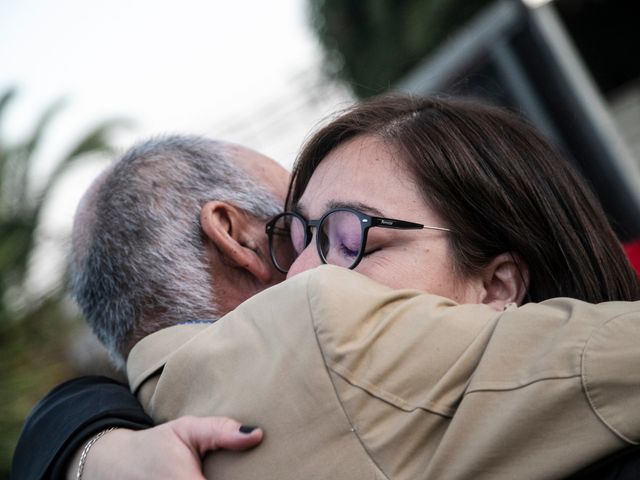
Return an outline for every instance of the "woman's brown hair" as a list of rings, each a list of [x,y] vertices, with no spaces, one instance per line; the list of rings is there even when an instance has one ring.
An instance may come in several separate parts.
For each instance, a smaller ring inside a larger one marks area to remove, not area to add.
[[[469,100],[399,96],[382,96],[351,108],[313,135],[302,151],[295,166],[287,200],[287,207],[295,205],[303,193],[316,167],[333,148],[358,135],[374,135],[399,149],[401,157],[421,188],[425,200],[457,233],[449,237],[457,268],[463,275],[476,272],[501,253],[510,252],[523,259],[529,269],[528,301],[537,301],[560,296],[572,297],[595,303],[616,300],[636,300],[640,298],[640,283],[597,200],[570,166],[529,124],[510,112]]]

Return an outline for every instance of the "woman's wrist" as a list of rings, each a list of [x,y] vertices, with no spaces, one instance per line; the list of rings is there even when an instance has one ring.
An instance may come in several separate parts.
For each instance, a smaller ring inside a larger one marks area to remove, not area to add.
[[[94,447],[98,441],[117,430],[124,430],[117,427],[110,427],[93,435],[79,447],[68,463],[68,466],[66,470],[66,480],[79,480],[83,478],[95,478],[93,474],[87,473],[87,464],[91,453],[96,453]]]
[[[76,480],[81,480],[83,475],[84,470],[87,458],[90,451],[93,446],[100,438],[116,429],[118,427],[111,427],[104,430],[93,436],[84,446],[80,454],[80,457],[78,461],[76,472]]]

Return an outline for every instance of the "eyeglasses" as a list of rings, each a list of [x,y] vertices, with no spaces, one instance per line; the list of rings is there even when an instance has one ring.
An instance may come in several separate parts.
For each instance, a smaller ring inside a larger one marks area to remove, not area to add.
[[[368,230],[374,227],[407,230],[427,229],[453,233],[449,228],[431,226],[400,220],[371,216],[351,208],[334,208],[325,213],[319,220],[307,220],[298,213],[289,211],[277,215],[266,224],[270,253],[273,264],[281,273],[287,273],[294,261],[310,243],[312,238],[311,228],[316,228],[316,244],[318,253],[323,263],[335,265],[351,269],[355,268],[364,257]]]

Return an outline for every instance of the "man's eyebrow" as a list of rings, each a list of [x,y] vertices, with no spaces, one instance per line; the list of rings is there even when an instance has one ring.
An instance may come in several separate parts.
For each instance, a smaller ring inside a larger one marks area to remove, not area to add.
[[[329,201],[326,205],[323,211],[323,214],[333,209],[340,208],[350,208],[372,216],[384,217],[384,214],[376,208],[360,202],[338,201]],[[299,214],[308,219],[307,209],[299,203],[295,203],[292,207],[292,211]]]

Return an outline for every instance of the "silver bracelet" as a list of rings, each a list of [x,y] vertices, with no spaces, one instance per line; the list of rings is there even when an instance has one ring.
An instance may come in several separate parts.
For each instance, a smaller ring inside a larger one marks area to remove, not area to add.
[[[110,432],[118,428],[119,427],[111,427],[100,432],[90,439],[85,445],[83,449],[79,460],[77,469],[76,480],[81,480],[83,472],[89,451],[93,446],[101,437]]]

